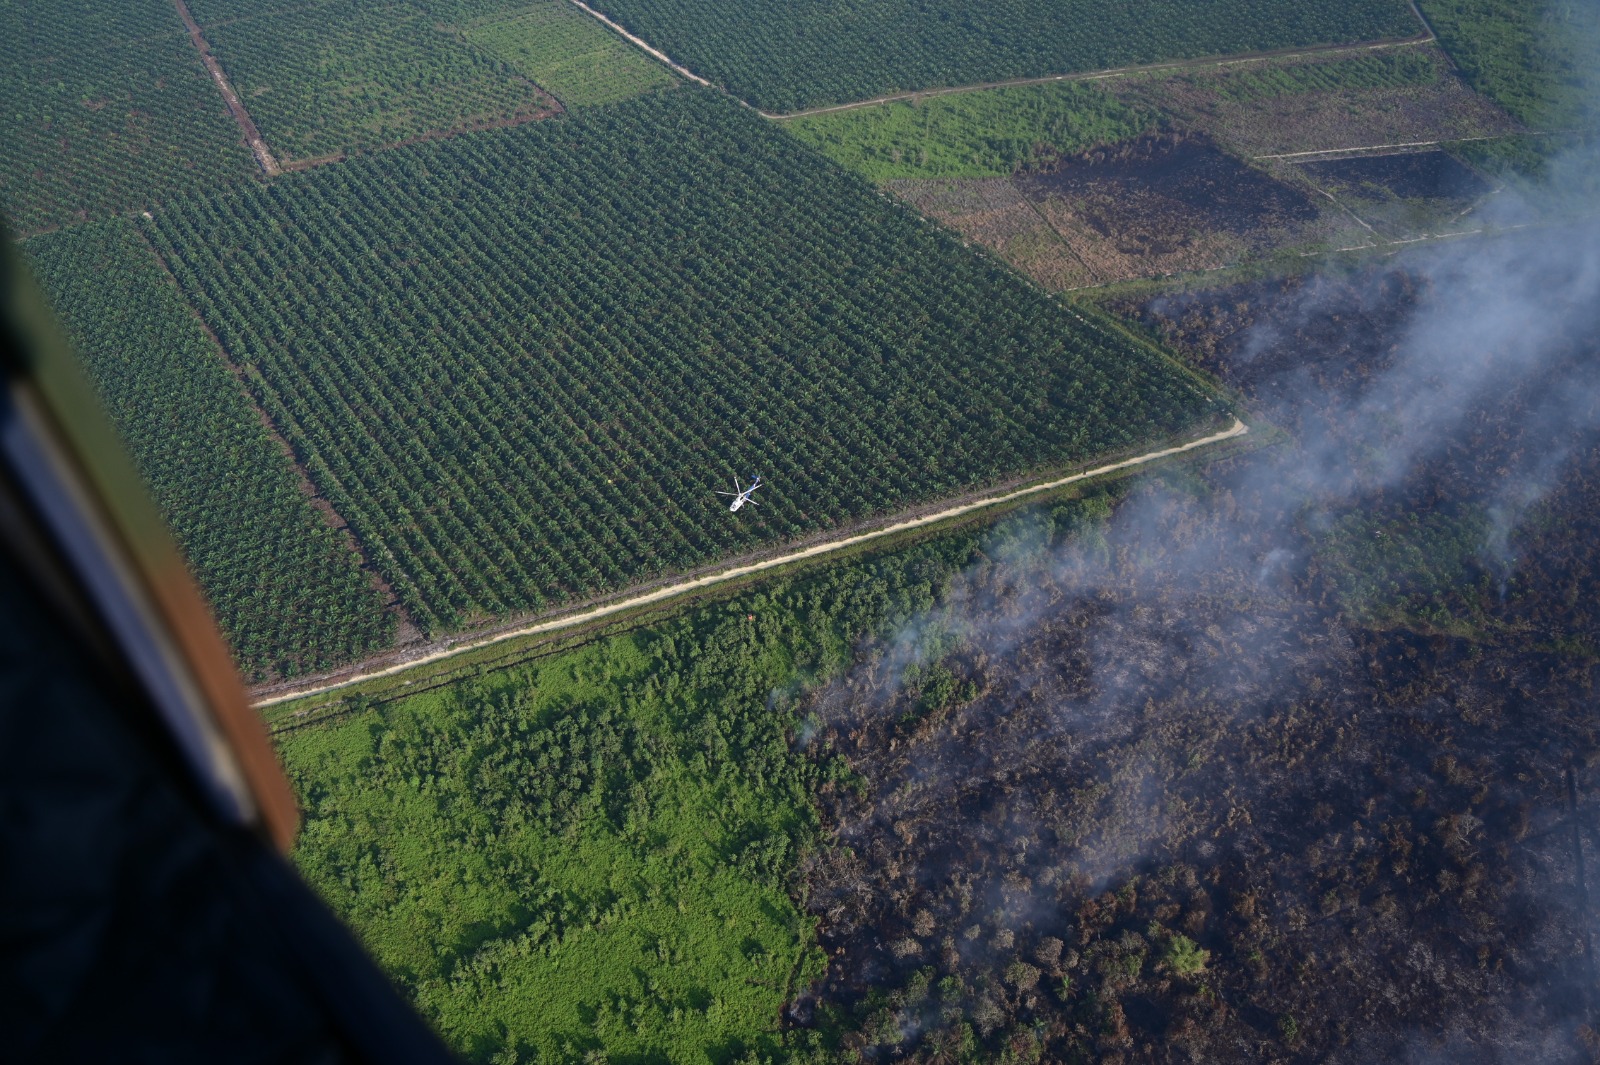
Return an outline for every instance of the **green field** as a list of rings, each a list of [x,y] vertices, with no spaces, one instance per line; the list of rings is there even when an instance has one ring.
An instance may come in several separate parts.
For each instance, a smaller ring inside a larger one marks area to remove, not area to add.
[[[1339,4],[1311,4],[1285,0],[1151,0],[1137,4],[1098,0],[740,0],[733,4],[704,0],[603,0],[594,6],[690,69],[766,111],[783,112],[869,98],[891,92],[1101,69],[1165,60],[1331,42],[1416,35],[1421,29],[1404,0],[1354,0]]]
[[[899,207],[719,93],[685,87],[546,123],[442,141],[198,200],[159,214],[147,228],[193,303],[249,375],[255,393],[418,623],[435,632],[540,607],[1001,479],[1148,445],[1222,414],[1217,402],[1162,358],[1092,324]],[[759,472],[769,478],[758,508],[730,516],[716,491]]]
[[[1124,104],[1095,86],[1068,81],[992,90],[982,90],[882,104],[785,121],[782,128],[870,180],[1004,176],[1022,167],[1138,135],[1155,125],[1155,116]]]
[[[25,233],[155,204],[183,190],[208,187],[250,174],[255,166],[226,107],[183,29],[170,0],[134,0],[61,6],[10,1],[0,6],[0,206],[13,227]]]
[[[568,108],[614,103],[657,87],[673,84],[676,79],[664,67],[565,0],[548,0],[509,17],[472,26],[467,33],[468,39],[519,69]]]
[[[597,644],[285,735],[280,749],[307,811],[295,861],[445,1036],[475,1061],[586,1060],[731,1063],[781,1047],[780,1012],[823,961],[788,890],[798,858],[818,835],[811,794],[835,786],[839,766],[809,758],[792,698],[808,681],[844,665],[857,642],[927,608],[948,576],[972,558],[975,536],[961,534],[794,580]]]
[[[130,221],[114,220],[35,238],[24,245],[28,260],[182,548],[246,674],[254,679],[301,674],[355,658],[388,644],[393,627],[355,555],[311,507],[279,446],[271,439],[216,350]]]
[[[477,48],[421,5],[401,2],[375,5],[352,0],[330,0],[262,14],[237,14],[228,6],[193,5],[208,42],[274,153],[294,160],[396,144],[442,131],[525,120],[553,110],[552,100],[512,66]]]
[[[1318,566],[1338,592],[1342,608],[1361,624],[1377,628],[1405,627],[1424,632],[1442,632],[1469,638],[1486,639],[1496,627],[1486,606],[1497,601],[1495,577],[1484,559],[1491,532],[1491,518],[1479,507],[1442,512],[1382,511],[1347,514],[1332,521],[1319,537]]]
[[[1600,119],[1600,75],[1596,71],[1596,60],[1600,55],[1600,4],[1567,0],[1420,0],[1421,7],[1468,82],[1532,129],[1593,127]]]

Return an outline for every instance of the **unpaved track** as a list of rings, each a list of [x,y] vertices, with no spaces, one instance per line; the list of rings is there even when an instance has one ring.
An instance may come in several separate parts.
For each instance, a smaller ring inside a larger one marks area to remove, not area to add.
[[[1436,40],[1430,31],[1413,37],[1351,44],[1330,44],[1188,59],[1083,72],[1003,80],[994,82],[893,93],[870,99],[780,114],[758,111],[763,117],[780,121],[870,107],[890,102],[1054,82],[1106,80],[1142,73],[1157,73],[1258,62],[1276,58],[1287,59],[1339,53],[1355,53],[1430,43]]]
[[[1276,58],[1294,58],[1345,52],[1353,53],[1435,42],[1437,37],[1413,0],[1407,0],[1424,31],[1412,37],[1304,46],[1120,67],[1096,71],[1011,79],[992,82],[900,92],[869,99],[787,113],[770,113],[753,108],[763,117],[779,121],[874,106],[893,101],[1063,81],[1085,81],[1116,78],[1139,73],[1172,71],[1261,61]],[[702,85],[713,87],[711,82],[687,68],[581,0],[570,0],[578,7],[679,74]]]
[[[1042,483],[960,504],[857,534],[850,535],[662,587],[629,598],[476,639],[468,639],[392,665],[353,674],[336,681],[273,695],[254,703],[258,708],[325,693],[368,680],[401,673],[410,669],[520,637],[555,632],[753,574],[835,552],[901,532],[954,518],[980,509],[1012,502],[1085,480],[1134,467],[1245,435],[1249,428],[1236,418],[1232,426],[1204,437]]]
[[[281,173],[282,169],[262,138],[252,119],[212,54],[200,28],[187,7],[185,0],[174,0],[175,6],[205,67],[218,87],[230,112],[239,126],[260,167],[269,178]]]
[[[679,74],[702,85],[710,87],[712,83],[674,61],[664,53],[630,32],[606,16],[579,0],[571,0],[575,5],[595,18],[633,44],[660,61]]]
[[[1527,130],[1511,133],[1452,138],[1448,139],[1333,148],[1253,156],[1258,160],[1276,160],[1317,156],[1325,156],[1372,152],[1381,153],[1398,153],[1404,149],[1434,147],[1442,145],[1499,140],[1514,137],[1547,137],[1580,134],[1594,134],[1595,130],[1573,128],[1556,130]]]

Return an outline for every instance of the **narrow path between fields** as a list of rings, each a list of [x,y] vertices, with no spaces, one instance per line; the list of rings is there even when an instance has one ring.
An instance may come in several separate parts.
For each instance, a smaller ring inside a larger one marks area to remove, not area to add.
[[[1417,0],[1406,0],[1414,16],[1422,26],[1427,37],[1432,40],[1439,41],[1438,35]],[[1441,40],[1440,48],[1451,68],[1459,73],[1459,67]]]
[[[204,65],[221,92],[230,112],[239,126],[247,143],[261,168],[269,178],[281,173],[282,169],[264,141],[245,107],[212,54],[198,24],[190,12],[185,0],[174,0],[175,6]]]
[[[1526,130],[1518,132],[1411,142],[1399,142],[1386,144],[1322,149],[1252,156],[1255,160],[1275,160],[1371,152],[1398,154],[1402,149],[1437,147],[1442,145],[1499,140],[1521,137],[1544,137],[1593,134],[1597,131],[1573,128],[1557,130]]]
[[[392,665],[354,673],[335,681],[272,695],[253,704],[261,707],[336,690],[360,682],[386,676],[519,637],[554,632],[723,583],[730,580],[834,552],[908,530],[944,521],[970,512],[1047,492],[1070,484],[1141,465],[1247,434],[1249,428],[1236,417],[1231,427],[1194,440],[1041,483],[971,501],[857,533],[672,584],[596,607],[474,639],[467,639]]]

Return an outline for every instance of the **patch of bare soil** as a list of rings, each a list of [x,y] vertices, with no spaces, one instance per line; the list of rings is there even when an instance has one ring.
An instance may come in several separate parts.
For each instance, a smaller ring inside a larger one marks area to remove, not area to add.
[[[229,111],[240,128],[242,137],[251,150],[263,172],[270,178],[282,172],[278,162],[262,138],[253,120],[213,55],[203,33],[183,0],[174,0],[175,8],[187,30],[204,66],[223,97]]]
[[[970,240],[992,250],[1045,287],[1062,290],[1087,286],[1098,280],[1008,177],[973,179],[897,180],[888,182],[886,188],[924,214],[948,226]]]

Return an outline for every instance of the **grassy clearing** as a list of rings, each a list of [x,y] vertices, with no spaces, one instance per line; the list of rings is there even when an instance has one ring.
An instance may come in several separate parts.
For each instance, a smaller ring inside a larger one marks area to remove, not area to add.
[[[1348,90],[1404,89],[1431,86],[1448,74],[1448,63],[1436,49],[1424,47],[1403,47],[1355,54],[1332,59],[1319,57],[1311,61],[1279,61],[1228,68],[1212,73],[1208,79],[1218,98],[1232,102],[1275,99],[1313,93],[1329,93]]]
[[[790,120],[782,127],[835,160],[875,182],[896,179],[967,178],[1008,175],[1018,168],[1138,135],[1152,127],[1156,117],[1146,109],[1123,103],[1095,86],[1071,82],[1058,82],[908,100]]]
[[[1555,173],[1552,166],[1565,171],[1558,181],[1561,187],[1571,191],[1575,213],[1588,213],[1600,197],[1600,177],[1588,169],[1586,159],[1592,158],[1593,146],[1600,143],[1600,134],[1586,133],[1541,135],[1534,133],[1450,144],[1450,153],[1484,174],[1509,183],[1526,183],[1532,189],[1547,189]]]
[[[569,108],[613,103],[652,89],[674,84],[676,79],[662,66],[564,0],[550,0],[504,19],[474,26],[465,33],[468,39],[530,77]]]

